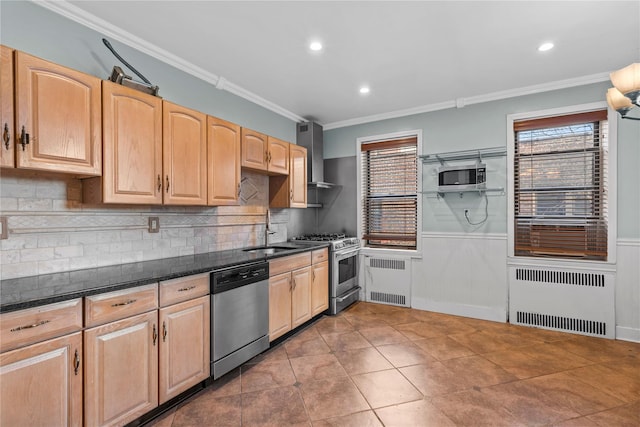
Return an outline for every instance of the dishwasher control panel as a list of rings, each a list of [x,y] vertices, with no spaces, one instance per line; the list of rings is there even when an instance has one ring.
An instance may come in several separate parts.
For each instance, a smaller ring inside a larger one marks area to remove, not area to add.
[[[268,280],[269,276],[269,266],[268,262],[261,262],[251,264],[233,267],[219,271],[214,271],[211,275],[211,293],[215,294],[264,280]]]

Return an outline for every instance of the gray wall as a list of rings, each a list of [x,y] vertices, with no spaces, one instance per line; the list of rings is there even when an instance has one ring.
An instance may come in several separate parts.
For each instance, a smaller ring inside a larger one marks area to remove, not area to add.
[[[242,206],[233,207],[136,206],[130,205],[88,205],[82,201],[82,180],[64,174],[2,169],[0,173],[0,214],[8,218],[9,239],[0,241],[0,278],[4,279],[186,255],[262,244],[264,233],[265,211],[268,204],[268,177],[243,171]],[[0,43],[53,62],[103,78],[109,75],[113,65],[121,65],[102,43],[102,35],[30,2],[4,1],[0,2]],[[165,99],[291,142],[295,142],[295,122],[227,92],[219,90],[207,83],[135,50],[111,41],[117,51],[152,82],[160,86],[160,95]],[[281,209],[273,211],[272,224],[277,233],[269,239],[273,242],[286,240],[297,226],[296,220],[289,217],[290,209]],[[159,216],[160,233],[148,233],[147,221],[149,216]],[[126,2],[117,2],[113,6],[126,9]]]
[[[0,2],[0,42],[5,45],[77,70],[102,78],[109,76],[114,65],[121,66],[127,74],[131,74],[111,53],[102,43],[103,35],[90,29],[30,2],[22,1],[4,1]],[[110,40],[116,51],[154,84],[160,87],[160,95],[165,99],[270,135],[294,143],[296,133],[295,122],[228,92],[217,89],[212,85],[123,44]],[[114,7],[120,7],[126,14],[126,2],[114,2]],[[211,55],[215,52],[203,52],[203,55]]]
[[[432,153],[493,147],[506,147],[506,115],[600,101],[604,101],[608,83],[600,83],[472,105],[459,109],[449,109],[324,131],[324,151],[325,159],[356,156],[356,138],[400,131],[423,129],[423,153]],[[640,132],[640,122],[619,119],[617,168],[618,186],[618,237],[632,239],[640,238]],[[464,209],[470,209],[472,219],[484,214],[484,199],[466,195],[463,199],[447,198],[446,202],[429,195],[423,198],[423,230],[433,232],[506,232],[506,196],[492,193],[489,197],[489,221],[481,227],[470,227],[463,218]],[[488,159],[488,187],[506,187],[506,158]],[[423,170],[423,183],[425,192],[434,187],[433,168],[426,164]],[[355,181],[355,168],[351,174]]]

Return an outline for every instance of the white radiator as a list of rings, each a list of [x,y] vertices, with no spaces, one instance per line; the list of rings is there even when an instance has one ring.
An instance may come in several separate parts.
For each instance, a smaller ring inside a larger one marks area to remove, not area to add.
[[[410,307],[411,281],[411,259],[383,256],[373,256],[365,255],[363,272],[366,297],[366,301],[408,307]]]
[[[615,273],[592,270],[584,270],[554,267],[520,266],[511,265],[509,269],[509,319],[511,323],[598,337],[615,338]]]

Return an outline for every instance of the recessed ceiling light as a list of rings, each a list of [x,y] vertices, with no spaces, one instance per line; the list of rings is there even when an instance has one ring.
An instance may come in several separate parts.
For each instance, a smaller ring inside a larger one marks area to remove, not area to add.
[[[323,47],[321,43],[317,41],[315,41],[311,43],[310,42],[309,49],[313,51],[318,51],[322,50]]]
[[[554,46],[554,44],[550,42],[546,42],[542,44],[538,47],[538,49],[541,53],[542,52],[551,50]]]
[[[360,93],[363,94],[368,94],[370,92],[370,88],[366,86],[362,86],[359,90]]]

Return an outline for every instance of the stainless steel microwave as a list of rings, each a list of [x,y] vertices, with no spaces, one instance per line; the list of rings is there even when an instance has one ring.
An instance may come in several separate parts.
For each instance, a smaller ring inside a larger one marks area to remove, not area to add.
[[[458,191],[486,189],[486,165],[482,163],[477,163],[472,165],[441,166],[438,170],[438,191]]]

